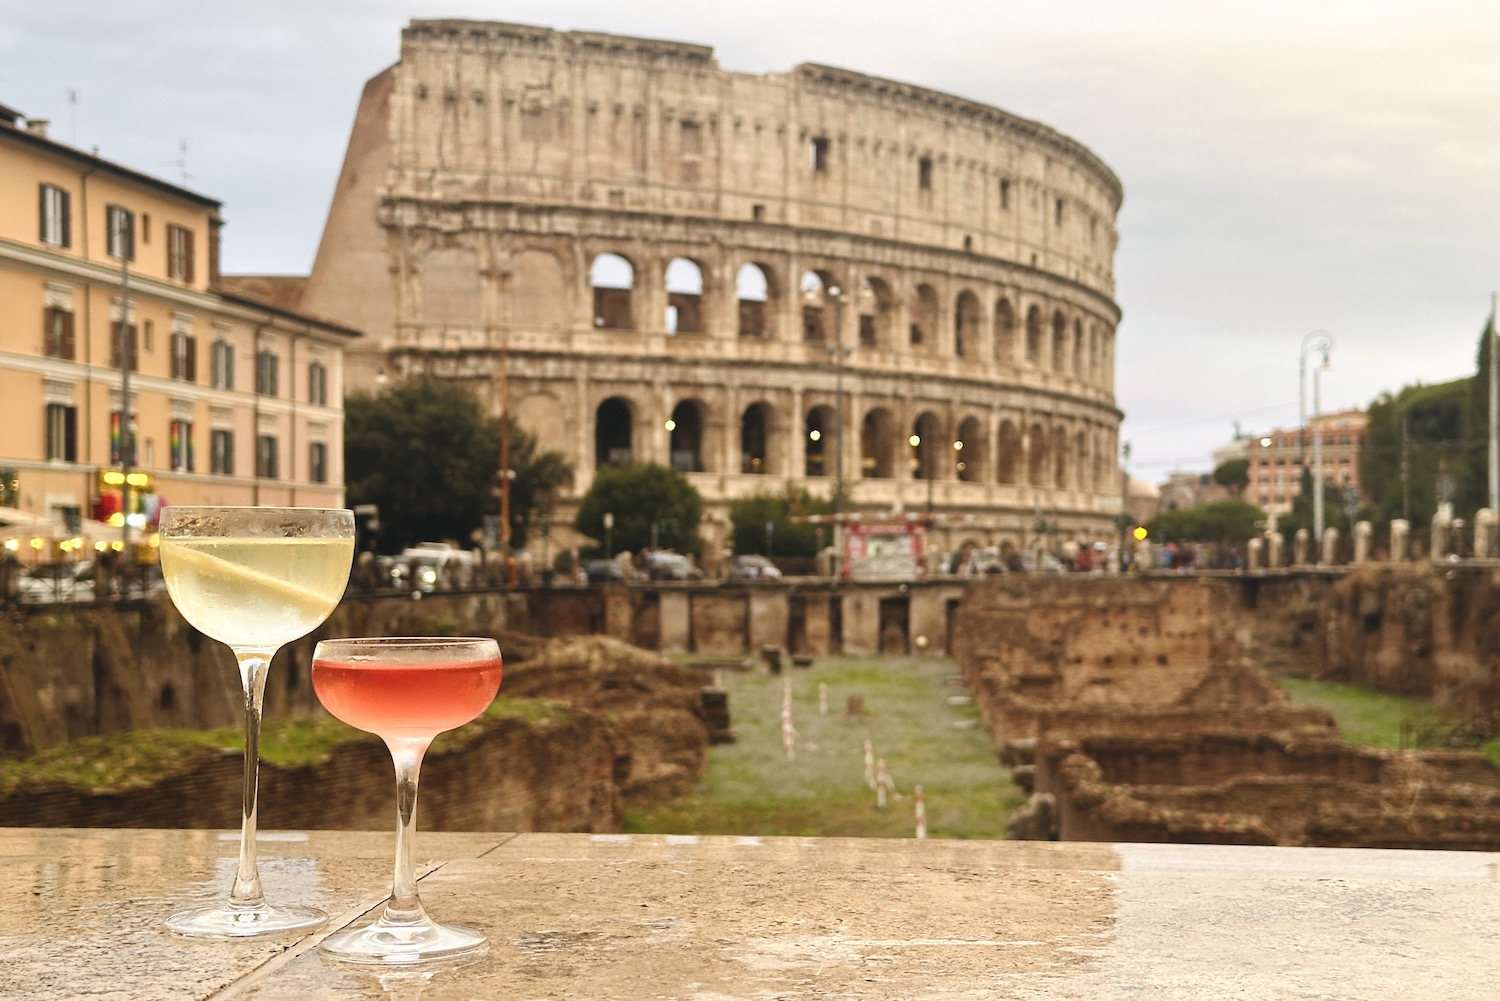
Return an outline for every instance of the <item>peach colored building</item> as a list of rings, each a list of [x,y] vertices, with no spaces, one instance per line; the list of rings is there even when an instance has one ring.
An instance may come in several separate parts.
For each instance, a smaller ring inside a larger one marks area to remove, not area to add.
[[[1283,428],[1274,430],[1262,437],[1249,439],[1245,445],[1250,481],[1244,497],[1272,514],[1290,513],[1295,497],[1300,495],[1303,464],[1313,464],[1315,431],[1322,429],[1321,454],[1323,480],[1358,497],[1362,496],[1359,474],[1359,453],[1367,433],[1368,414],[1356,408],[1315,416],[1302,428]]]
[[[219,280],[220,202],[50,139],[46,122],[0,106],[0,437],[1,505],[40,515],[76,533],[93,518],[118,525],[123,499],[119,481],[125,473],[136,473],[129,506],[144,528],[161,503],[342,505],[343,355],[356,330],[314,319],[237,291]]]

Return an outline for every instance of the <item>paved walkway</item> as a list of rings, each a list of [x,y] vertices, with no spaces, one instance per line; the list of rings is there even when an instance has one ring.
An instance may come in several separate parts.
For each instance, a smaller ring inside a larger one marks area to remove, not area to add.
[[[214,902],[227,892],[238,835],[220,832],[0,829],[0,997],[8,999],[342,999],[369,998],[644,1001],[757,1001],[812,998],[923,1001],[966,999],[1350,1001],[1494,999],[1500,981],[1500,854],[1194,846],[597,835],[417,834],[423,899],[435,917],[479,927],[492,938],[489,954],[468,963],[378,975],[320,958],[317,934],[271,942],[205,943],[173,938],[161,921],[185,903]],[[262,835],[262,873],[271,899],[321,906],[335,929],[356,921],[380,903],[390,875],[391,834],[270,832]]]

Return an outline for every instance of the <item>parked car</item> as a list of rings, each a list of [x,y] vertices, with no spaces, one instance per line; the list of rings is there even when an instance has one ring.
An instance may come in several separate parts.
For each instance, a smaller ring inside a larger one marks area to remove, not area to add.
[[[1042,566],[1040,572],[1049,573],[1066,573],[1067,569],[1056,557],[1049,553],[1042,553]],[[1029,550],[1021,551],[1020,560],[1022,569],[1027,572],[1037,572],[1035,552]]]
[[[751,554],[735,555],[731,560],[729,576],[735,580],[768,580],[783,577],[780,570],[767,556]]]
[[[94,565],[92,561],[58,562],[42,564],[30,569],[19,580],[17,593],[20,601],[30,603],[84,601],[94,601]]]
[[[469,587],[472,583],[474,568],[474,557],[470,552],[445,543],[421,543],[402,551],[395,561],[406,569],[402,574],[392,574],[397,587],[409,586],[416,590],[427,592]]]
[[[697,567],[689,557],[681,554],[666,552],[653,552],[647,556],[647,573],[652,580],[697,580],[703,577],[701,569]]]
[[[585,573],[590,584],[617,582],[625,580],[626,576],[624,569],[618,561],[613,559],[597,559],[588,561],[585,567]]]

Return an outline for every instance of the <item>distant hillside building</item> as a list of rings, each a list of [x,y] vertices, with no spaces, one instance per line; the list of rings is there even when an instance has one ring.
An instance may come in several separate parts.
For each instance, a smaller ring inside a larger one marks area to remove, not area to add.
[[[957,524],[939,544],[1018,542],[1043,511],[1067,540],[1108,537],[1122,505],[1114,381],[1118,322],[1113,267],[1121,182],[1088,148],[1037,121],[917,86],[809,63],[766,76],[723,71],[706,46],[462,20],[415,20],[403,31],[400,61],[365,85],[318,254],[299,307],[364,330],[371,338],[351,361],[351,387],[427,373],[465,383],[493,414],[508,407],[518,423],[573,462],[577,478],[555,517],[564,526],[599,467],[646,460],[681,470],[705,497],[708,545],[724,542],[731,499],[792,484],[828,498],[842,485],[851,511],[932,510]]]
[[[343,354],[358,333],[234,291],[219,276],[220,202],[50,139],[46,122],[0,106],[0,421],[0,469],[5,469],[4,503],[78,532],[89,519],[115,525],[129,512],[145,525],[160,503],[340,505],[343,501]],[[134,475],[128,512],[122,510],[121,477]]]

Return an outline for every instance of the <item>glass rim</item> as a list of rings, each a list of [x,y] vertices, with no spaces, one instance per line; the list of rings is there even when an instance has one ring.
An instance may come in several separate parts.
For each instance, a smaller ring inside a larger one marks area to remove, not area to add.
[[[324,513],[353,513],[352,508],[344,507],[284,506],[280,505],[212,505],[168,504],[161,508],[162,513],[173,510],[190,511],[223,511],[228,512],[251,511],[313,512]]]
[[[500,643],[495,638],[486,636],[426,637],[381,636],[377,637],[350,637],[321,639],[315,644],[314,659],[320,658],[325,650],[338,650],[352,654],[407,650],[418,651],[428,651],[491,645],[498,651]]]

